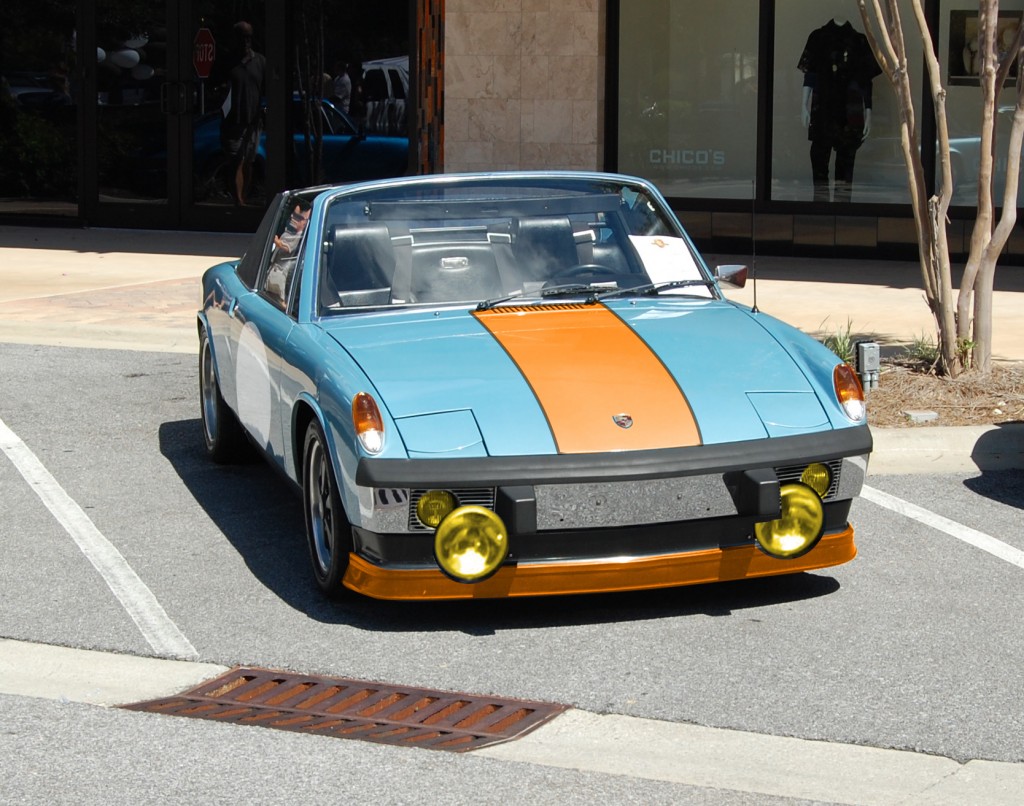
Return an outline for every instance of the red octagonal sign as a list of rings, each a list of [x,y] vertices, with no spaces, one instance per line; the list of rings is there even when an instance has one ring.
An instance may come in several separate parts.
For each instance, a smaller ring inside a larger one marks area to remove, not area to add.
[[[216,53],[215,39],[210,29],[204,27],[198,30],[194,40],[193,55],[193,63],[196,74],[200,78],[208,78],[214,62]]]

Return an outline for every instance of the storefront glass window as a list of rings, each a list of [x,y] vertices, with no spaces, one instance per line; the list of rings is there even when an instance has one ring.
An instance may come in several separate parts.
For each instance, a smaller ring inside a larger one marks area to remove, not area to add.
[[[754,0],[720,0],[712,6],[702,0],[635,0],[623,5],[620,22],[619,133],[618,167],[622,172],[639,174],[655,181],[667,196],[736,199],[752,199],[756,163],[758,2]]]
[[[5,2],[0,7],[0,213],[30,213],[72,216],[77,215],[78,179],[77,165],[78,117],[81,100],[76,68],[75,2],[50,2],[44,14],[34,4]]]
[[[775,35],[774,102],[771,199],[831,203],[908,203],[907,183],[900,142],[898,110],[894,93],[870,50],[856,6],[848,0],[790,0],[776,5]],[[902,2],[901,9],[915,101],[920,98],[921,47],[909,2]]]
[[[298,68],[290,73],[291,102],[289,124],[293,146],[290,183],[301,185],[353,181],[398,176],[407,173],[409,154],[407,101],[410,89],[409,0],[384,0],[373,5],[342,3],[295,7],[290,45]]]
[[[978,79],[977,36],[978,5],[976,0],[956,0],[943,4],[939,30],[939,58],[947,72],[942,78],[947,87],[947,114],[951,143],[950,152],[954,187],[953,204],[977,204],[977,179],[979,163],[982,97]],[[1016,81],[1011,77],[998,98],[997,113],[997,141],[995,150],[994,187],[996,205],[1001,204],[1004,189],[1008,156],[1008,140],[1016,97]],[[996,36],[1004,49],[1011,46],[1024,11],[1024,2],[1004,0],[1000,5],[1000,21]],[[1018,205],[1024,201],[1024,192],[1018,191]]]

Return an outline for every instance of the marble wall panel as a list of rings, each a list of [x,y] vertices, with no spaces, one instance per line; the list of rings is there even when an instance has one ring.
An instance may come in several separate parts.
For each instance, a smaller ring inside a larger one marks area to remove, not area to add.
[[[605,0],[447,0],[445,24],[444,162],[446,171],[561,168],[598,169],[603,161],[605,17]]]

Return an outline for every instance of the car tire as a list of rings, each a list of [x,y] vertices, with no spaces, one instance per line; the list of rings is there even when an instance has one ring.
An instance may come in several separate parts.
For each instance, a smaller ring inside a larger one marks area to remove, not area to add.
[[[349,553],[353,550],[351,526],[344,512],[326,439],[318,421],[314,420],[308,426],[304,442],[302,473],[302,490],[307,542],[315,580],[321,591],[330,598],[338,598],[346,592],[342,580],[349,564]]]
[[[243,429],[237,417],[224,400],[219,388],[210,340],[207,330],[204,326],[200,332],[199,374],[200,392],[200,411],[205,445],[207,453],[215,462],[223,464],[241,461],[247,453],[247,444]]]

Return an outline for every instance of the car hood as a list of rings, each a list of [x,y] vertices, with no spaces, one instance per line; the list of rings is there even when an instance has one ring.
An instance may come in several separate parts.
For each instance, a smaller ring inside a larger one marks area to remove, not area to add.
[[[796,360],[749,310],[720,300],[664,299],[616,300],[606,304],[560,304],[501,306],[481,312],[458,309],[413,310],[339,317],[324,321],[324,327],[354,358],[374,385],[379,401],[394,421],[410,456],[456,455],[483,456],[624,451],[712,444],[828,430],[833,426],[800,360]]]

